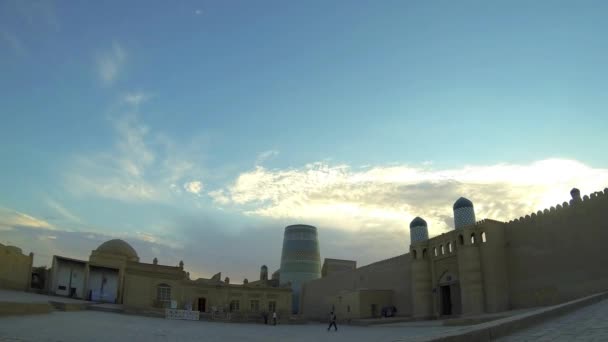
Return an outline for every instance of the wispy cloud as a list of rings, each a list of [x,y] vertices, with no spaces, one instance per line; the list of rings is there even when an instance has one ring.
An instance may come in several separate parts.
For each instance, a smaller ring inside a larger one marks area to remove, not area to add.
[[[138,92],[128,93],[124,96],[123,100],[128,104],[138,108],[140,104],[142,104],[148,100],[149,98],[150,100],[150,95],[145,93],[141,91]]]
[[[82,222],[81,218],[80,218],[62,205],[58,202],[50,198],[47,198],[46,203],[49,207],[53,209],[65,219],[71,222],[76,223],[82,223]]]
[[[131,107],[114,117],[111,121],[116,134],[116,142],[111,148],[101,153],[80,155],[74,157],[66,175],[66,186],[75,195],[92,195],[126,201],[169,201],[173,196],[181,193],[180,189],[198,195],[203,191],[202,174],[196,152],[189,153],[186,147],[177,144],[169,137],[161,133],[151,131],[150,127],[143,123],[138,108]],[[146,97],[145,93],[136,93],[121,100],[123,104],[127,102],[141,104]]]
[[[97,71],[101,82],[105,85],[110,85],[118,78],[119,74],[122,70],[127,58],[126,50],[118,43],[114,42],[109,50],[101,54],[97,59]]]
[[[248,215],[311,222],[349,230],[358,229],[394,229],[407,230],[408,223],[414,216],[422,216],[429,221],[431,231],[436,234],[452,226],[452,204],[461,195],[473,200],[479,218],[487,217],[502,220],[507,220],[560,203],[568,199],[570,189],[574,186],[592,192],[608,185],[608,169],[595,169],[577,161],[556,159],[548,159],[526,165],[502,164],[483,166],[467,166],[457,169],[433,169],[430,165],[416,166],[403,165],[358,169],[345,165],[331,165],[322,162],[310,164],[300,169],[270,170],[257,166],[254,170],[243,173],[228,187],[208,193],[221,205],[231,204]]]
[[[55,230],[54,226],[44,220],[19,212],[10,208],[0,207],[0,230],[12,230],[19,227],[23,227],[40,229],[51,230]]]
[[[261,165],[266,161],[275,157],[279,155],[279,151],[277,150],[268,150],[258,154],[258,155],[256,159],[256,165]]]

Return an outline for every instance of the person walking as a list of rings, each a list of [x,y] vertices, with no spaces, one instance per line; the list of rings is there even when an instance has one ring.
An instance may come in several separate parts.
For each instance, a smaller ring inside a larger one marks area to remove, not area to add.
[[[329,317],[330,323],[328,329],[327,327],[327,331],[330,331],[330,329],[333,325],[335,329],[335,331],[337,331],[337,327],[336,322],[337,318],[333,311],[331,311]]]
[[[273,325],[276,325],[277,321],[277,316],[276,311],[273,311]]]

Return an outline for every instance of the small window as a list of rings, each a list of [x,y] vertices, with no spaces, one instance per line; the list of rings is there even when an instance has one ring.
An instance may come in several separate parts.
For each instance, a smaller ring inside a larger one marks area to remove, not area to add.
[[[159,304],[163,307],[167,308],[171,306],[171,288],[169,285],[165,284],[161,284],[157,286],[157,300]]]
[[[240,305],[239,300],[232,300],[230,303],[230,312],[238,312],[240,309]]]
[[[425,259],[426,259],[427,255],[427,250],[425,247],[422,252],[422,258]]]
[[[268,308],[269,312],[273,313],[276,309],[276,302],[274,301],[269,301],[268,304]]]
[[[485,232],[482,232],[481,235],[481,239],[482,243],[484,243],[488,240],[486,240],[486,236]]]
[[[460,234],[459,237],[459,241],[460,245],[464,245],[464,239],[462,234]]]
[[[259,300],[251,300],[250,307],[250,311],[253,312],[258,312],[259,310]]]
[[[350,310],[350,305],[347,305],[347,312],[351,313],[350,312],[351,308]]]
[[[449,242],[448,245],[448,252],[451,253],[453,252],[453,246],[451,242]]]
[[[437,257],[438,255],[437,247],[434,247],[434,256]]]
[[[440,246],[441,252],[441,254],[444,255],[445,254],[445,250],[444,245],[442,245]]]
[[[471,240],[471,244],[475,244],[476,243],[475,234],[476,233],[472,233],[471,235],[470,242]]]

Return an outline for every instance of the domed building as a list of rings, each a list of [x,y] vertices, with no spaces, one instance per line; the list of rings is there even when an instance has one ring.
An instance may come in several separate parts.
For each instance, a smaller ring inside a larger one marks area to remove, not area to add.
[[[105,242],[100,245],[97,249],[93,251],[91,257],[99,255],[122,257],[126,258],[128,261],[132,261],[139,262],[139,258],[134,248],[126,242],[122,240],[118,239],[114,239]]]
[[[182,260],[175,266],[160,265],[155,257],[151,263],[140,262],[139,254],[129,243],[120,239],[113,239],[103,243],[91,252],[88,262],[55,255],[53,259],[51,274],[50,293],[99,302],[118,303],[129,309],[159,310],[170,308],[192,310],[202,312],[216,312],[235,311],[258,316],[260,311],[276,311],[280,314],[289,312],[291,307],[291,289],[278,287],[278,282],[249,282],[245,284],[232,284],[221,280],[221,272],[209,279],[202,278],[191,280]]]

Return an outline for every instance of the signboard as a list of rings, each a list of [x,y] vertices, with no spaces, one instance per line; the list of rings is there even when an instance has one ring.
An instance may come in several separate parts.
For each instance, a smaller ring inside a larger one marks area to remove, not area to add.
[[[200,315],[199,311],[182,310],[174,309],[166,309],[165,311],[166,315],[166,319],[187,320],[199,320],[200,316]]]

